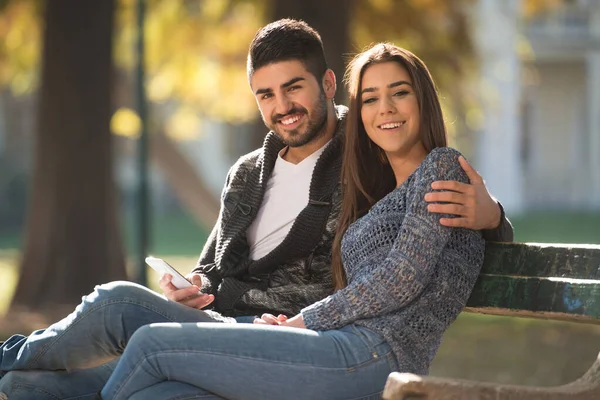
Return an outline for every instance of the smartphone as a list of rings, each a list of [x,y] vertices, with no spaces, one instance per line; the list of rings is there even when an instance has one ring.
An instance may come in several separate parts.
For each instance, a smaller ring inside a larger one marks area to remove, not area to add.
[[[181,289],[188,287],[192,285],[188,280],[175,269],[165,261],[162,259],[150,256],[147,256],[145,260],[148,265],[156,271],[162,275],[165,274],[170,274],[172,277],[172,283],[176,288]]]

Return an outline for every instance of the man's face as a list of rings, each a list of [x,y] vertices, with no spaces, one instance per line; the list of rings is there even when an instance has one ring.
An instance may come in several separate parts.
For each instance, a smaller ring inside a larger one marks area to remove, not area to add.
[[[300,147],[310,142],[324,133],[327,120],[327,99],[321,84],[304,66],[300,61],[293,60],[273,63],[262,67],[254,71],[250,84],[260,110],[262,118],[266,126],[280,137],[289,147]]]

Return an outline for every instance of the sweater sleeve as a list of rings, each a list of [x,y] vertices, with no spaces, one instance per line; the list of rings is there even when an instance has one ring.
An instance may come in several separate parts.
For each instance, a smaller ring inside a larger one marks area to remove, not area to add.
[[[487,241],[508,242],[512,242],[514,238],[514,234],[512,225],[506,216],[502,205],[498,202],[501,212],[500,223],[498,227],[494,229],[484,230],[482,231],[483,235],[483,238]]]
[[[202,284],[201,291],[204,293],[213,294],[217,294],[217,289],[222,279],[215,267],[215,253],[218,235],[224,222],[225,208],[225,199],[233,173],[235,165],[229,170],[224,187],[221,194],[219,215],[217,220],[209,235],[198,260],[196,266],[191,272],[200,274],[202,278]]]
[[[216,239],[220,223],[220,217],[219,219],[213,228],[206,242],[196,266],[191,272],[201,274],[202,282],[201,292],[209,294],[216,294],[218,286],[221,281],[221,277],[215,267],[214,256],[215,258]]]
[[[458,151],[448,148],[439,148],[432,151],[416,171],[407,193],[406,214],[387,256],[379,265],[373,266],[369,274],[363,274],[352,281],[349,285],[324,299],[302,310],[302,314],[306,328],[318,330],[329,330],[339,328],[357,320],[376,317],[404,307],[416,298],[428,284],[435,271],[436,266],[454,228],[442,226],[438,221],[440,216],[427,212],[427,205],[423,199],[432,182],[439,180],[455,180],[468,183],[468,179],[458,162]]]

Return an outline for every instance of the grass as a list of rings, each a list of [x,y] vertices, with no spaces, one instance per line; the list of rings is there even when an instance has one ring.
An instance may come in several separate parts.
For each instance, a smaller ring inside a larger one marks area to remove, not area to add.
[[[522,242],[563,243],[575,243],[600,244],[600,213],[567,212],[533,212],[526,215],[510,218],[514,228],[515,234],[515,241]]]
[[[15,288],[16,287],[18,275],[16,266],[19,253],[15,250],[0,250],[0,315],[3,315],[7,310]]]
[[[150,246],[152,253],[164,256],[181,256],[198,257],[202,249],[208,235],[207,229],[199,226],[191,216],[184,212],[176,212],[164,215],[154,216],[150,222],[151,228]],[[134,220],[132,216],[125,216],[124,239],[124,244],[129,255],[134,255],[136,251],[136,242],[137,234]]]

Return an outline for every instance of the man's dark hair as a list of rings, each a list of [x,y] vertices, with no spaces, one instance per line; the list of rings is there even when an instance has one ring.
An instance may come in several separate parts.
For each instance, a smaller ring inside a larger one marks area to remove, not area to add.
[[[319,83],[328,67],[326,61],[322,41],[319,33],[303,21],[290,19],[280,19],[265,26],[258,31],[250,45],[247,61],[247,73],[249,81],[256,70],[264,66],[277,62],[295,60],[302,62],[306,69],[315,76]]]

